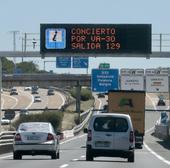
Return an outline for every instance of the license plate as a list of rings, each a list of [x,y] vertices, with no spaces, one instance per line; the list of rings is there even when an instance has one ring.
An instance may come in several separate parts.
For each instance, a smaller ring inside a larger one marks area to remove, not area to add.
[[[95,146],[98,147],[110,147],[110,142],[106,141],[97,141],[96,143],[95,141]]]
[[[40,137],[38,136],[27,136],[27,140],[40,140]]]

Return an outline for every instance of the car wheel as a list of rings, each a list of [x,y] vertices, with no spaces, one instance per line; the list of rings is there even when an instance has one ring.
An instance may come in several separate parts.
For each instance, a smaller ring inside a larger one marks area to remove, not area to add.
[[[93,156],[89,149],[87,149],[86,152],[86,161],[93,161]]]
[[[59,159],[60,155],[59,151],[57,154],[57,159]]]
[[[57,159],[57,155],[56,152],[53,152],[51,155],[51,159]]]
[[[22,159],[22,155],[17,152],[13,152],[13,159],[16,160],[21,160]]]
[[[130,153],[129,152],[128,161],[129,162],[134,162],[134,152]]]

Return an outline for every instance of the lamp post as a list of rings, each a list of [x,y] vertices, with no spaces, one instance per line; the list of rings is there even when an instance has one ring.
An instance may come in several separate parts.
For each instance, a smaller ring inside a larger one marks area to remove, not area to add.
[[[2,88],[2,61],[0,56],[0,91]],[[0,93],[0,133],[2,130],[2,125],[1,127],[2,123],[1,120],[2,116],[2,112],[1,101],[1,90]]]

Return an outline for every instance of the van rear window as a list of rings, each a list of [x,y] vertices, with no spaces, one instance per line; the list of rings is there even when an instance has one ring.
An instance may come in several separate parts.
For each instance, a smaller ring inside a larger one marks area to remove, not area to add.
[[[128,123],[126,119],[125,118],[111,117],[97,117],[94,122],[94,125],[93,126],[95,131],[110,132],[127,132],[128,128]]]

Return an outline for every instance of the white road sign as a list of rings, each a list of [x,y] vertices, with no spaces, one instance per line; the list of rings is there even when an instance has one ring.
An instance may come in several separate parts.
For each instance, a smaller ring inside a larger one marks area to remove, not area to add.
[[[144,69],[121,69],[120,72],[121,76],[131,75],[134,76],[134,75],[137,76],[144,76]]]
[[[121,85],[121,90],[144,90],[144,77],[142,76],[121,76],[121,83],[120,81]]]
[[[154,75],[150,76],[146,76],[146,92],[167,92],[169,91],[168,84],[168,76],[160,75]]]

